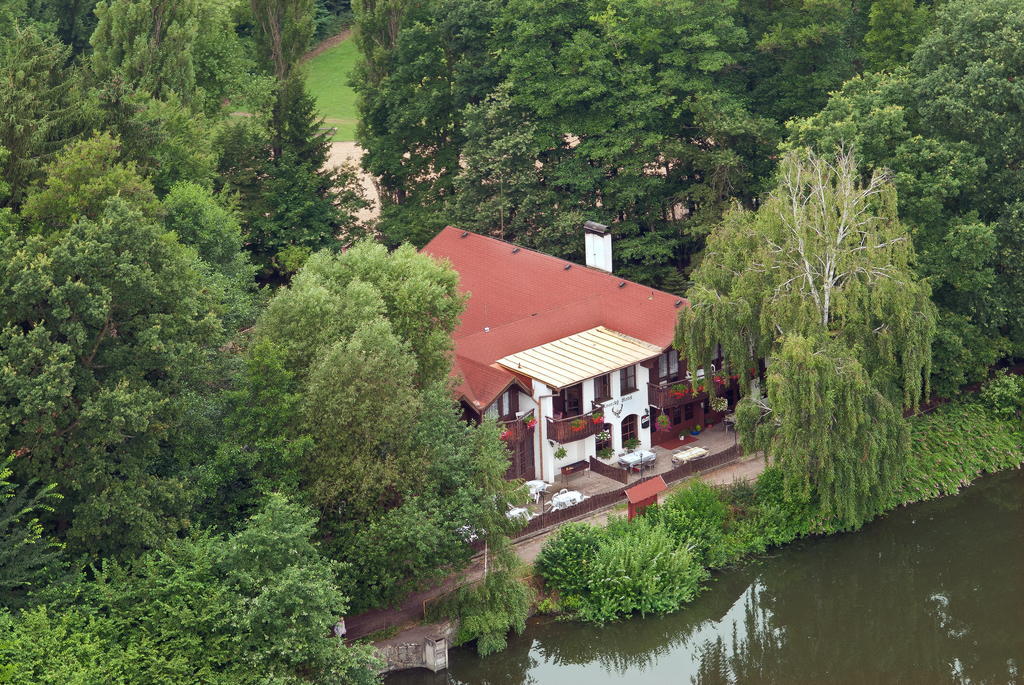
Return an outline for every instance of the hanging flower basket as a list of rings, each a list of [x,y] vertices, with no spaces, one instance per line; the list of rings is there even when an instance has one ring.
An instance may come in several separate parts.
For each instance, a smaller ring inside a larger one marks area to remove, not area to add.
[[[657,417],[656,423],[659,430],[669,430],[671,423],[669,418],[666,414],[662,414]]]
[[[571,431],[576,432],[580,432],[584,430],[586,423],[583,419],[577,418],[570,422],[569,426]]]
[[[602,412],[597,412],[591,415],[591,419],[594,424],[602,424],[604,421],[604,417]]]
[[[599,432],[595,436],[597,442],[603,442],[611,440],[611,434],[608,430],[604,430]]]

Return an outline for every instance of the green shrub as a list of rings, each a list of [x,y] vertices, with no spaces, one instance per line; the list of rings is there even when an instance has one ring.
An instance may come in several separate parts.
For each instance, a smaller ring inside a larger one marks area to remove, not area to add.
[[[550,586],[559,590],[564,596],[585,592],[590,581],[590,565],[607,533],[605,529],[582,523],[570,523],[562,526],[548,539],[534,563],[537,573],[543,577]]]
[[[786,543],[811,532],[817,513],[817,504],[811,499],[797,497],[795,493],[786,493],[785,480],[781,467],[773,465],[768,467],[758,478],[754,486],[755,504],[747,521],[749,534],[754,537],[748,541],[751,552],[761,552],[769,547]]]
[[[561,613],[562,609],[558,601],[555,597],[546,597],[539,601],[536,608],[538,614],[548,615],[552,615]]]
[[[662,504],[648,510],[645,515],[650,521],[664,526],[677,541],[690,547],[697,561],[707,566],[719,566],[729,562],[735,555],[727,541],[725,527],[730,509],[714,489],[701,481],[695,481],[667,496]]]
[[[681,545],[664,527],[647,523],[642,519],[630,523],[618,518],[610,523],[607,538],[599,547],[590,565],[590,584],[586,592],[579,595],[577,613],[582,619],[599,624],[638,613],[642,615],[674,611],[697,595],[709,574],[687,547]]]
[[[461,588],[432,612],[431,618],[442,616],[457,619],[459,626],[452,643],[459,645],[475,641],[478,653],[482,656],[505,650],[508,632],[514,629],[519,635],[523,632],[533,598],[533,590],[518,579],[513,571],[503,570],[491,573],[479,584]]]
[[[1001,370],[989,381],[983,387],[980,394],[982,404],[997,417],[1005,420],[1020,422],[1024,412],[1024,376],[1009,374],[1005,370]]]
[[[697,595],[708,574],[694,554],[665,528],[644,517],[631,523],[616,517],[604,530],[580,523],[564,527],[547,543],[535,567],[549,586],[559,592],[563,608],[583,620],[600,624],[637,613],[642,615],[674,611]]]
[[[905,482],[888,503],[889,507],[955,493],[983,473],[996,471],[1017,466],[1024,461],[1024,431],[1018,421],[999,418],[979,403],[959,402],[943,406],[928,415],[916,417],[910,421],[911,443]]]

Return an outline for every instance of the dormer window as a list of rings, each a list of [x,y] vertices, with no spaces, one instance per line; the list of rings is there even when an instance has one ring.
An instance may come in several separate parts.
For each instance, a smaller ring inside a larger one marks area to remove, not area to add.
[[[504,420],[515,417],[519,410],[519,393],[517,388],[513,386],[503,392],[491,407],[494,407],[498,418]]]

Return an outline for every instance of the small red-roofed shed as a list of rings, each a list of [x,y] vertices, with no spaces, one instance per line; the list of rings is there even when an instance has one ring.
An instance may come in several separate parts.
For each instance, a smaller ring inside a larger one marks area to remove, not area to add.
[[[667,485],[662,476],[659,475],[638,484],[626,490],[625,494],[628,500],[628,520],[633,520],[634,517],[642,513],[645,508],[657,502],[658,494],[667,489]]]

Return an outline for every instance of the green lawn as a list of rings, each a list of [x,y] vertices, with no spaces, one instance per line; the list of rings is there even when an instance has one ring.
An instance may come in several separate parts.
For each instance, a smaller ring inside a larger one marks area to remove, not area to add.
[[[316,56],[305,64],[308,89],[317,99],[321,115],[329,126],[334,126],[337,130],[332,140],[337,141],[351,141],[355,139],[355,129],[358,117],[354,90],[348,85],[348,77],[356,61],[358,53],[354,40],[348,39]]]

